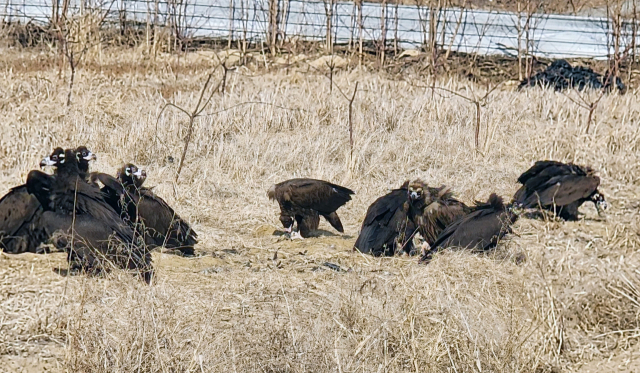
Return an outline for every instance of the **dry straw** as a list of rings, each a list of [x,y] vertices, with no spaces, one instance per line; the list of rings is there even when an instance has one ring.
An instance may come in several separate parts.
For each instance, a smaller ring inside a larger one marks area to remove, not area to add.
[[[114,372],[147,371],[243,372],[250,371],[287,372],[537,372],[578,369],[587,362],[601,362],[637,348],[639,301],[638,210],[640,139],[636,93],[603,96],[594,112],[589,133],[584,133],[587,113],[562,94],[536,89],[520,92],[504,86],[494,91],[483,107],[479,138],[480,152],[475,150],[475,108],[458,95],[432,94],[429,89],[364,71],[335,72],[333,82],[346,92],[359,91],[352,104],[353,154],[350,158],[349,101],[329,93],[328,79],[303,68],[257,74],[244,67],[229,74],[224,96],[215,96],[205,111],[193,120],[191,140],[178,184],[174,182],[190,121],[181,112],[161,110],[167,101],[184,108],[195,108],[205,78],[218,61],[201,54],[183,56],[179,66],[173,57],[160,54],[154,59],[135,50],[103,52],[101,64],[89,56],[77,72],[72,106],[64,106],[68,85],[50,66],[55,57],[47,53],[4,51],[0,56],[0,116],[0,178],[3,192],[24,181],[25,176],[52,147],[86,144],[99,156],[95,169],[113,173],[123,161],[131,161],[147,169],[148,181],[199,233],[202,258],[188,259],[156,253],[157,283],[149,287],[118,271],[104,279],[61,275],[52,268],[65,268],[64,254],[0,256],[0,363],[4,366],[29,366],[36,370]],[[377,197],[409,178],[420,177],[433,185],[449,184],[465,202],[486,198],[492,191],[508,197],[516,190],[515,178],[535,160],[548,158],[587,164],[599,170],[611,209],[601,221],[592,206],[584,206],[585,220],[571,223],[520,219],[514,228],[515,234],[490,255],[450,253],[437,256],[428,267],[407,258],[377,259],[350,251],[367,207]],[[347,234],[339,236],[323,223],[320,237],[293,243],[278,235],[277,207],[268,201],[265,190],[274,182],[301,175],[335,181],[358,192],[340,212]],[[454,77],[436,83],[450,92],[481,91],[471,83]],[[326,262],[340,266],[334,271]]]

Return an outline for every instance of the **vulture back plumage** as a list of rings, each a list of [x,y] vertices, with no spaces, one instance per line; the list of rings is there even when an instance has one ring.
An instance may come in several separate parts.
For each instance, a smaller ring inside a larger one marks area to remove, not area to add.
[[[515,194],[513,200],[518,205],[525,208],[540,208],[552,211],[565,220],[578,220],[578,209],[585,201],[592,201],[600,214],[607,206],[604,196],[598,189],[600,179],[592,168],[571,163],[567,164],[555,161],[538,161],[518,178],[519,182],[523,184]]]
[[[503,203],[503,199],[494,193],[492,193],[486,203],[476,201],[475,206],[471,207],[472,211],[451,224],[443,230],[437,239],[431,246],[428,252],[423,255],[420,262],[429,262],[435,253],[441,250],[453,247],[465,249],[482,250],[486,250],[495,246],[506,234],[511,232],[511,225],[517,220],[518,215],[513,212],[511,206],[507,206]]]
[[[271,186],[267,192],[269,199],[278,201],[281,211],[280,219],[284,227],[288,230],[292,229],[294,219],[297,223],[302,237],[308,236],[312,230],[317,229],[319,222],[319,216],[323,216],[338,232],[344,232],[342,224],[335,211],[351,200],[351,195],[355,194],[352,190],[326,181],[306,178],[297,178],[288,180]]]
[[[413,252],[413,247],[412,240],[416,227],[413,221],[408,217],[405,205],[408,199],[408,180],[399,189],[395,189],[383,196],[378,198],[370,205],[368,209],[361,227],[359,235],[354,246],[354,250],[378,256],[393,256],[397,251]]]

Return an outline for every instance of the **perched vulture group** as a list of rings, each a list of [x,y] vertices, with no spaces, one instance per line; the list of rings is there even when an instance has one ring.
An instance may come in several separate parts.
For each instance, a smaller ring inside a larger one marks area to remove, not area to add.
[[[106,271],[113,267],[132,270],[149,284],[154,274],[150,251],[157,247],[165,247],[183,255],[193,255],[198,235],[175,212],[164,200],[142,185],[147,174],[132,164],[127,164],[117,171],[116,177],[103,173],[89,172],[89,162],[97,159],[85,146],[75,149],[57,148],[40,162],[40,168],[51,167],[54,171],[50,174],[37,170],[30,171],[25,184],[12,188],[0,201],[0,249],[7,253],[15,254],[24,252],[43,253],[49,247],[65,251],[72,269],[95,273]]]
[[[476,201],[470,206],[455,198],[453,192],[445,186],[432,187],[420,180],[404,182],[401,186],[378,198],[369,206],[353,250],[377,256],[390,256],[402,253],[412,255],[421,254],[421,262],[428,263],[438,251],[450,248],[458,248],[483,251],[494,247],[506,235],[511,232],[511,227],[523,212],[545,210],[564,220],[577,220],[579,207],[586,201],[593,202],[599,214],[608,207],[604,196],[598,189],[601,180],[590,167],[545,160],[537,162],[517,179],[522,185],[509,203],[493,192],[486,201]],[[280,220],[291,237],[309,237],[319,224],[319,216],[323,215],[336,230],[344,232],[336,210],[348,202],[354,191],[322,180],[308,179],[293,179],[271,186],[268,192],[269,198],[278,202],[280,206]],[[415,248],[414,241],[417,235],[423,239],[422,250]],[[298,231],[293,230],[296,223]]]

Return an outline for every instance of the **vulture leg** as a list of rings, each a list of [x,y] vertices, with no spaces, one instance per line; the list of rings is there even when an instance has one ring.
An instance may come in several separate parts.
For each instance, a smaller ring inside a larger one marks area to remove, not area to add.
[[[311,211],[307,214],[301,215],[296,215],[296,219],[298,227],[298,230],[301,236],[305,238],[310,237],[312,232],[318,229],[319,223],[319,216],[316,211]]]
[[[335,211],[329,214],[323,214],[324,218],[338,231],[341,233],[345,233],[341,222],[336,212]]]
[[[301,238],[306,238],[310,237],[312,228],[307,224],[311,223],[309,222],[307,216],[297,215],[295,217],[297,223],[298,231],[299,234]],[[293,239],[294,238],[293,231],[292,234],[291,238]]]
[[[571,204],[560,207],[556,207],[561,218],[567,221],[575,221],[579,220],[578,217],[578,208],[582,203],[582,201],[578,201],[571,203]]]

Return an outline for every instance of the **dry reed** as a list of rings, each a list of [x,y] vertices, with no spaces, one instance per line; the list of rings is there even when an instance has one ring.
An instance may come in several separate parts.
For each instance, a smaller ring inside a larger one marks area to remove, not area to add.
[[[51,269],[65,266],[63,254],[0,256],[0,364],[10,370],[122,372],[134,371],[267,372],[335,371],[532,372],[586,369],[598,362],[614,361],[620,366],[633,367],[633,359],[615,360],[637,350],[640,273],[638,200],[640,167],[639,103],[635,92],[603,97],[585,134],[586,112],[563,95],[537,89],[519,92],[505,86],[494,92],[483,109],[478,151],[475,147],[475,109],[458,96],[435,92],[363,70],[335,73],[332,80],[347,93],[360,82],[352,113],[354,148],[350,158],[348,101],[329,93],[328,80],[305,69],[263,73],[241,68],[229,75],[225,95],[217,97],[194,123],[191,143],[178,184],[174,180],[189,123],[181,113],[166,111],[157,119],[166,99],[182,107],[195,107],[204,78],[218,61],[199,54],[183,56],[178,69],[173,56],[146,57],[137,51],[104,51],[97,59],[88,58],[77,73],[72,106],[64,106],[68,84],[57,76],[50,53],[4,51],[0,56],[0,116],[0,178],[3,192],[24,181],[27,172],[55,146],[88,145],[99,157],[94,169],[112,172],[124,161],[131,161],[147,169],[148,183],[199,231],[201,258],[187,259],[156,253],[157,283],[149,287],[120,272],[103,279],[78,276],[64,277]],[[584,206],[585,220],[566,223],[520,219],[513,235],[490,254],[449,253],[437,256],[428,267],[407,258],[377,259],[350,251],[368,204],[409,177],[451,186],[463,200],[484,199],[493,191],[509,197],[516,189],[515,178],[535,160],[547,158],[588,164],[601,171],[602,189],[613,206],[605,219],[598,218],[592,206]],[[340,212],[347,234],[339,236],[323,223],[319,237],[292,242],[280,237],[277,207],[268,201],[265,190],[274,182],[297,176],[322,178],[348,186],[358,193]],[[473,84],[453,77],[437,83],[448,90],[465,93]],[[340,265],[341,271],[331,270],[324,262]]]

